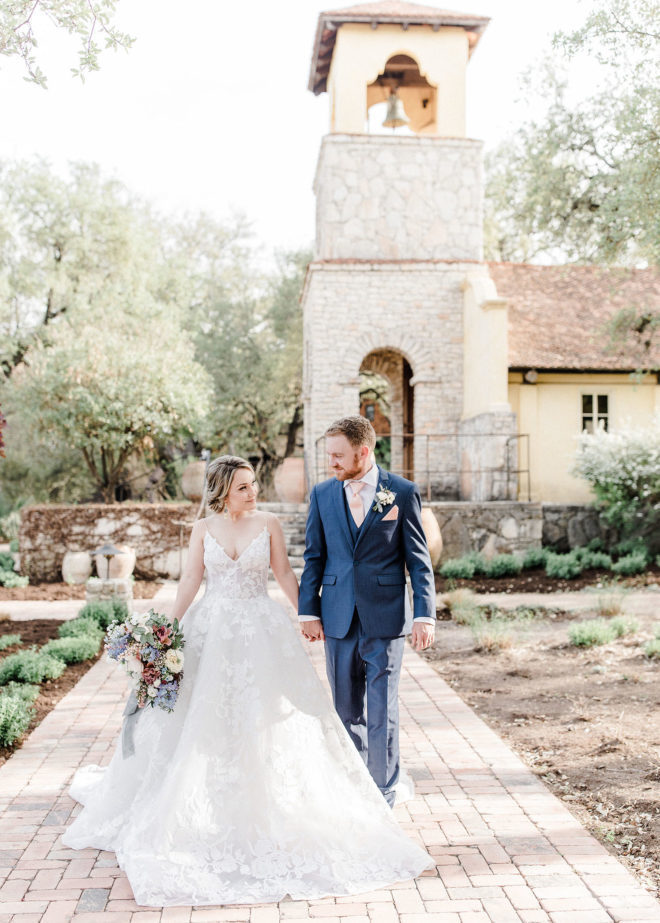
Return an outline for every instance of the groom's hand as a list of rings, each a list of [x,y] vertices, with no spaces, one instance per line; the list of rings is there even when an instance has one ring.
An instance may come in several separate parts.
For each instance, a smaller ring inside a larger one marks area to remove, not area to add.
[[[414,650],[419,651],[423,651],[433,644],[435,636],[435,626],[427,623],[413,621],[413,626],[412,630],[411,643]]]
[[[308,620],[301,622],[301,629],[302,633],[306,639],[312,642],[319,640],[325,640],[325,637],[321,620],[319,618],[314,620]]]

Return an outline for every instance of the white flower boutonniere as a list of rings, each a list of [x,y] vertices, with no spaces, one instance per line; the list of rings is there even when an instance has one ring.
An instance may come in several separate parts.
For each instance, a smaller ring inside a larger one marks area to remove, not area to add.
[[[375,511],[382,512],[383,508],[392,504],[395,499],[395,494],[390,490],[383,488],[382,484],[379,484],[379,488],[375,495],[375,502],[372,508]]]

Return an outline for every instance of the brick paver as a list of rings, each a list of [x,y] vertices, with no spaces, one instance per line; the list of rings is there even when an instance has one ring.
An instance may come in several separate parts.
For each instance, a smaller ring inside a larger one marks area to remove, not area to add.
[[[490,728],[450,689],[429,664],[407,648],[401,682],[401,738],[403,761],[416,782],[416,799],[395,809],[402,827],[425,844],[437,867],[414,882],[404,882],[373,893],[316,901],[284,901],[277,905],[159,909],[139,907],[113,854],[92,849],[77,851],[64,848],[59,841],[75,805],[65,792],[74,770],[83,763],[109,761],[120,725],[126,681],[114,665],[99,660],[0,770],[0,923],[97,923],[203,923],[274,923],[278,921],[317,920],[321,923],[607,923],[660,923],[660,906],[626,868],[587,832]],[[318,644],[307,647],[321,677],[324,673],[322,647]],[[171,596],[169,590],[156,602],[162,612]]]

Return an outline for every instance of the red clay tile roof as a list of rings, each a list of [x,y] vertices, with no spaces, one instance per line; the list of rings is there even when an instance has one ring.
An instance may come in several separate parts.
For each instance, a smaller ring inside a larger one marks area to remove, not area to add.
[[[488,263],[499,296],[508,301],[509,353],[509,367],[513,369],[612,370],[627,370],[660,365],[660,343],[656,343],[650,355],[639,345],[632,343],[612,353],[608,348],[607,323],[620,309],[631,307],[658,312],[660,308],[660,272],[653,269],[625,269],[594,266],[539,266],[528,264]]]
[[[317,95],[325,91],[327,79],[338,28],[344,23],[369,23],[375,26],[381,23],[400,23],[405,29],[410,25],[429,25],[435,29],[445,25],[464,27],[468,33],[471,54],[489,21],[489,17],[467,14],[455,11],[435,8],[416,3],[409,3],[402,0],[380,0],[380,2],[366,3],[320,13],[318,23],[311,63],[308,88]]]

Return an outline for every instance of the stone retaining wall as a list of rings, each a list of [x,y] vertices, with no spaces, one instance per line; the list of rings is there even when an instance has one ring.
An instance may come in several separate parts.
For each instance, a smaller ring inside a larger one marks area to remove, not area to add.
[[[22,508],[19,541],[22,573],[28,575],[32,582],[61,580],[61,564],[66,551],[92,551],[109,539],[114,545],[127,544],[136,550],[135,576],[139,578],[179,577],[179,537],[181,528],[176,522],[183,521],[183,546],[187,548],[191,528],[199,505],[190,503],[149,504],[145,503],[123,503],[114,505],[96,504],[74,505],[37,505]]]
[[[467,502],[433,502],[426,504],[433,512],[439,524],[443,540],[442,560],[459,557],[471,551],[480,551],[488,556],[501,553],[523,553],[530,548],[540,547],[543,527],[541,503],[503,502],[494,501],[481,503]]]
[[[560,551],[565,552],[573,548],[585,545],[595,538],[601,538],[608,547],[618,541],[616,532],[593,506],[581,504],[568,505],[552,504],[543,504],[543,544],[553,547]]]

